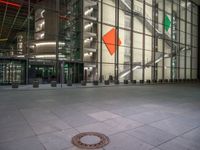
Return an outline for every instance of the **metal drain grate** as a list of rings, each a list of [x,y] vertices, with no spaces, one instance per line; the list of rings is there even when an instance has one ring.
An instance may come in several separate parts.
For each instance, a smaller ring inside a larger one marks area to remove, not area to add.
[[[72,138],[72,143],[79,148],[86,149],[96,149],[101,148],[107,145],[108,143],[109,145],[109,138],[105,135],[100,133],[94,132],[83,132],[85,133],[81,133],[77,135]],[[87,139],[86,142],[81,141],[86,137],[90,137],[91,140],[92,136],[95,140],[94,140],[95,142],[93,143],[87,142]]]

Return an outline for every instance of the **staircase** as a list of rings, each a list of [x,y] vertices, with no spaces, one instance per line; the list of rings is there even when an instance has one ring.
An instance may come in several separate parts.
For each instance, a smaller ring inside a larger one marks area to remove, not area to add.
[[[122,10],[125,10],[125,13],[129,13],[130,15],[130,12],[134,14],[135,18],[136,16],[138,20],[143,23],[143,9],[136,5],[135,4],[133,10],[131,10],[131,0],[120,0],[120,2],[119,4]],[[177,44],[170,41],[171,39],[170,35],[165,33],[164,35],[163,33],[156,28],[154,26],[152,23],[152,18],[147,15],[149,14],[145,14],[145,26],[148,30],[152,32],[152,29],[155,29],[157,38],[158,37],[160,37],[167,40],[164,41],[166,42],[168,46],[172,47],[177,47]],[[140,68],[144,67],[148,67],[152,66],[156,63],[160,62],[163,58],[167,58],[176,56],[177,55],[176,52],[169,54],[165,54],[158,52],[156,52],[156,57],[155,61],[151,61],[147,62],[143,67],[141,63],[137,64],[134,63],[132,68],[132,72],[133,71]],[[128,68],[119,73],[119,78],[122,78],[130,74],[130,68]],[[186,50],[185,48],[180,48],[178,51],[180,52]],[[112,1],[115,2],[115,0]]]

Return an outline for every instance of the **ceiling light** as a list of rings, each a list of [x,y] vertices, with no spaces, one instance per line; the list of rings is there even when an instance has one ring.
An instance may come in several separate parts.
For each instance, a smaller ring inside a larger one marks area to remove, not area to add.
[[[40,36],[42,39],[44,37],[44,33],[43,32]]]
[[[44,18],[44,14],[45,10],[42,10],[41,13],[41,17]]]
[[[84,53],[84,56],[92,56],[94,54],[91,52],[87,53]]]
[[[0,39],[0,42],[7,41],[9,39],[5,38],[4,39]]]
[[[43,20],[40,25],[41,28],[45,23]]]
[[[39,46],[47,46],[56,45],[56,42],[39,42],[41,43],[37,43],[34,45]],[[59,45],[65,45],[65,43],[63,42],[59,42]]]
[[[85,26],[84,28],[86,29],[89,28],[93,26],[93,23],[91,23],[86,25]]]
[[[158,59],[154,62],[157,63],[162,60],[162,57]]]
[[[93,39],[93,37],[91,37],[86,39],[85,38],[84,43],[91,42]]]
[[[87,10],[87,12],[86,10],[84,14],[87,15],[93,12],[93,10],[95,9],[91,8]]]

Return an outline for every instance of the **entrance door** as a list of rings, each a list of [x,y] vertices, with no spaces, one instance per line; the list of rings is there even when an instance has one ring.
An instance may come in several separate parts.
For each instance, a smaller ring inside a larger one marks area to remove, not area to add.
[[[83,81],[83,64],[79,63],[70,63],[66,62],[64,65],[64,81],[66,84],[68,80],[69,82],[69,80],[73,82],[71,83],[80,83],[81,81],[82,79]]]
[[[40,81],[38,82],[45,84],[45,83],[49,83],[53,80],[55,80],[55,67],[52,65],[43,65],[37,64],[39,65],[30,65],[29,72],[29,82],[31,83],[36,79]]]

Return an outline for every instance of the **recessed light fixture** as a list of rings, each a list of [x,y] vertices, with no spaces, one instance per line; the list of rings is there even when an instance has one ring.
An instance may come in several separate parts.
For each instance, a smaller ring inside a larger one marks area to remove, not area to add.
[[[93,12],[93,10],[95,9],[91,8],[87,10],[87,12],[86,10],[84,14],[87,15]]]
[[[39,42],[41,43],[37,43],[34,45],[39,46],[47,46],[56,45],[56,42]],[[63,42],[59,42],[59,45],[65,45],[65,43]]]

